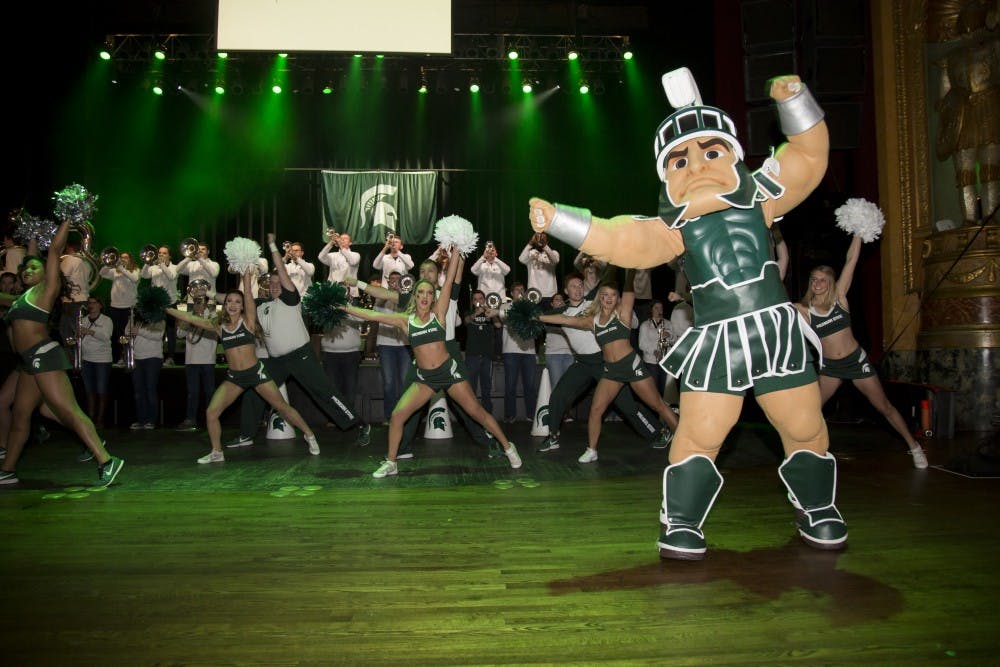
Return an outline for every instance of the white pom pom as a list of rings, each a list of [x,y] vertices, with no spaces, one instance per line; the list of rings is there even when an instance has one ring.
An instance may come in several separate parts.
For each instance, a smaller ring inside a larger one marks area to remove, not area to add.
[[[224,253],[230,266],[235,273],[242,274],[251,269],[257,270],[258,264],[258,260],[261,255],[261,247],[257,242],[251,239],[240,237],[237,237],[227,242],[224,249]]]
[[[838,208],[835,212],[838,227],[849,233],[860,237],[864,243],[876,240],[880,235],[885,222],[884,216],[878,206],[873,203],[861,198],[853,198],[847,200],[845,204]]]
[[[451,215],[438,220],[435,226],[434,239],[445,248],[451,245],[455,246],[463,257],[467,256],[475,250],[478,242],[478,233],[474,231],[471,222],[457,215]]]

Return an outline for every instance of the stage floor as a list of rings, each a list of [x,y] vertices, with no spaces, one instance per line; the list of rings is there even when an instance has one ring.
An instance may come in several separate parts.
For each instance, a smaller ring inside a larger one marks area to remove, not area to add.
[[[375,427],[370,447],[354,446],[354,434],[318,428],[322,455],[308,456],[304,442],[259,440],[253,447],[227,451],[225,464],[195,465],[195,459],[209,450],[205,433],[108,431],[109,450],[128,461],[115,485],[98,490],[94,464],[74,462],[80,447],[65,432],[27,450],[18,469],[22,484],[0,490],[5,527],[0,553],[3,574],[0,636],[4,665],[157,664],[657,664],[996,664],[1000,622],[998,479],[962,477],[938,467],[975,450],[975,436],[927,443],[932,468],[914,471],[904,445],[883,428],[867,425],[830,425],[840,476],[838,504],[849,523],[850,545],[844,553],[818,552],[801,545],[794,534],[793,514],[776,473],[781,448],[767,425],[741,423],[719,458],[726,483],[705,526],[710,552],[702,563],[660,561],[656,553],[661,476],[667,452],[648,449],[622,423],[607,423],[597,464],[575,463],[585,444],[585,425],[577,421],[563,428],[563,448],[543,455],[525,422],[505,426],[523,455],[524,467],[511,472],[505,458],[491,459],[457,427],[454,440],[418,441],[414,460],[400,462],[400,476],[376,481],[370,474],[385,455],[386,428]]]

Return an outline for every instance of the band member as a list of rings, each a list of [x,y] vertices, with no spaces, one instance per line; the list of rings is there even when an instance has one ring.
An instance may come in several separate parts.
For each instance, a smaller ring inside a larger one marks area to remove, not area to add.
[[[306,291],[313,281],[313,277],[315,273],[315,265],[305,260],[303,246],[298,242],[294,242],[289,245],[288,250],[284,258],[286,265],[285,269],[300,295],[305,295]]]
[[[445,343],[445,322],[451,299],[451,290],[462,270],[463,260],[452,247],[452,259],[449,263],[445,283],[436,297],[436,283],[422,277],[414,286],[414,295],[404,313],[385,314],[350,306],[344,307],[348,313],[406,331],[414,356],[417,369],[415,382],[409,386],[393,410],[389,423],[388,457],[372,475],[381,478],[399,473],[396,461],[405,422],[427,403],[436,391],[443,390],[474,419],[491,433],[502,446],[512,468],[520,468],[522,463],[515,446],[508,440],[497,422],[477,401],[464,372],[464,364],[449,351]]]
[[[177,283],[178,275],[178,266],[172,263],[170,249],[166,245],[158,248],[156,260],[151,263],[145,263],[140,271],[140,277],[151,281],[152,287],[162,287],[170,297],[170,302],[175,308],[179,300]],[[176,321],[172,318],[167,318],[165,334],[166,346],[166,365],[171,365],[176,347]]]
[[[819,384],[822,402],[826,403],[834,394],[844,380],[850,380],[907,443],[915,468],[924,469],[928,464],[925,452],[910,433],[902,416],[886,396],[875,369],[853,334],[847,294],[850,288],[860,252],[862,239],[856,234],[852,239],[839,280],[835,279],[834,270],[828,266],[819,266],[813,269],[810,275],[808,291],[796,306],[820,338],[822,346],[822,364],[819,370]]]
[[[216,280],[220,272],[220,264],[209,258],[209,247],[204,244],[199,244],[197,253],[192,257],[186,257],[177,264],[177,273],[188,277],[188,283],[198,279],[202,279],[208,281],[207,297],[211,303],[215,300],[216,292]]]
[[[626,273],[624,290],[620,297],[616,284],[606,284],[599,288],[596,301],[581,315],[573,317],[562,315],[540,315],[540,321],[583,330],[593,330],[604,360],[602,375],[595,390],[588,419],[588,449],[577,459],[581,463],[590,463],[598,460],[597,448],[605,412],[626,383],[646,405],[656,411],[661,421],[674,432],[679,424],[676,415],[664,402],[653,381],[630,343],[634,300],[631,271]]]
[[[787,459],[778,469],[796,512],[799,535],[813,548],[842,549],[847,541],[847,527],[835,504],[836,462],[828,452],[828,434],[821,410],[821,392],[806,347],[808,327],[789,302],[770,253],[768,229],[773,220],[797,206],[819,184],[826,170],[830,142],[822,110],[796,76],[772,79],[770,93],[777,103],[780,125],[788,140],[757,174],[749,173],[731,118],[721,109],[704,106],[687,69],[668,74],[665,85],[678,109],[662,123],[655,136],[657,172],[663,183],[658,218],[623,216],[606,220],[591,217],[590,212],[534,199],[529,203],[532,226],[617,266],[649,268],[683,255],[694,298],[695,324],[660,363],[670,375],[683,377],[680,405],[682,417],[663,477],[662,533],[658,542],[661,558],[703,559],[706,548],[702,527],[723,483],[714,461],[725,437],[739,417],[745,393],[752,387],[763,410],[780,434]]]
[[[215,371],[218,342],[217,332],[205,330],[184,322],[178,326],[178,336],[185,340],[185,362],[184,367],[187,393],[185,419],[174,429],[179,432],[192,432],[197,430],[199,408],[202,396],[207,404],[216,390]],[[206,318],[209,306],[204,299],[196,299],[189,308],[189,312],[197,317]]]
[[[110,293],[110,317],[114,325],[114,330],[111,338],[112,352],[115,361],[122,362],[122,345],[120,341],[129,323],[132,310],[136,303],[137,286],[140,276],[140,272],[134,262],[130,253],[121,251],[118,263],[113,266],[103,266],[98,273],[104,278],[112,282]]]
[[[475,290],[471,297],[471,309],[464,319],[467,329],[465,360],[469,373],[469,380],[474,392],[478,390],[481,403],[488,413],[492,414],[493,364],[492,358],[496,334],[502,327],[498,311],[487,306],[485,293],[481,290]]]
[[[206,422],[211,444],[211,452],[196,461],[200,464],[218,463],[225,460],[222,448],[220,414],[248,389],[252,389],[277,411],[286,421],[303,432],[310,454],[318,455],[320,451],[315,435],[300,414],[284,400],[277,386],[256,356],[254,340],[259,332],[256,307],[253,300],[244,297],[244,293],[249,293],[250,282],[256,280],[256,268],[251,268],[244,273],[242,280],[244,291],[230,290],[225,296],[222,313],[216,318],[207,319],[173,308],[166,309],[167,313],[179,320],[208,331],[216,333],[223,347],[228,367],[225,380],[216,390],[206,412]],[[271,234],[271,246],[276,259],[281,260]]]
[[[494,293],[499,294],[502,298],[506,298],[505,277],[511,272],[511,267],[498,258],[496,248],[492,243],[488,243],[483,254],[472,266],[470,270],[472,274],[478,277],[477,289],[486,294]]]
[[[355,318],[349,317],[338,326],[324,333],[320,342],[323,368],[329,380],[345,398],[351,401],[358,396],[359,370],[362,354],[361,349],[362,343],[360,329],[361,322]],[[351,402],[351,407],[355,406],[356,402]]]
[[[527,289],[537,289],[543,298],[542,307],[547,307],[548,301],[557,290],[556,268],[560,258],[559,253],[548,244],[548,237],[546,233],[540,232],[533,235],[520,254],[518,260],[527,267]]]
[[[583,277],[583,282],[584,292],[587,294],[599,286],[608,266],[607,262],[600,260],[580,251],[574,260],[574,267]]]
[[[505,376],[504,422],[513,423],[517,418],[517,387],[519,378],[525,409],[525,417],[527,421],[533,421],[537,398],[538,383],[537,372],[537,356],[534,339],[522,339],[505,326],[502,331],[502,354]],[[524,285],[516,281],[511,288],[511,300],[524,298]],[[502,309],[501,313],[504,318],[507,310]]]
[[[653,300],[650,307],[650,317],[641,323],[639,328],[638,343],[642,358],[647,371],[654,380],[658,391],[662,397],[664,391],[667,375],[659,363],[676,339],[670,320],[664,318],[664,307],[662,302],[658,300]]]
[[[396,405],[404,390],[412,380],[406,380],[412,364],[412,358],[404,332],[394,327],[382,327],[373,322],[373,327],[377,327],[376,346],[380,362],[379,366],[383,384],[383,410],[386,421],[392,408]],[[367,290],[368,294],[375,296],[374,310],[385,313],[394,313],[400,309],[399,300],[400,281],[401,277],[398,272],[393,272],[389,275],[387,285],[384,289],[392,291],[396,298],[389,294],[380,295],[379,290]]]
[[[64,220],[60,224],[49,247],[47,260],[34,256],[26,256],[20,272],[22,282],[27,291],[12,304],[6,316],[10,328],[14,349],[22,359],[22,371],[18,378],[6,456],[0,469],[0,484],[17,484],[16,465],[29,433],[32,414],[42,401],[50,407],[61,423],[76,433],[99,462],[98,474],[101,485],[110,485],[122,469],[124,461],[108,454],[91,421],[78,406],[66,371],[71,365],[63,348],[48,336],[48,322],[51,309],[57,304],[61,288],[59,258],[66,244],[70,221]]]
[[[87,315],[81,320],[80,333],[81,357],[82,361],[81,374],[87,401],[87,413],[97,428],[104,428],[104,420],[108,402],[111,370],[112,366],[112,341],[114,325],[112,319],[102,313],[103,304],[99,298],[90,295],[87,305]]]
[[[573,362],[574,358],[569,341],[562,327],[547,324],[544,342],[544,353],[545,367],[548,371],[549,375],[550,386],[554,387]],[[562,311],[567,305],[563,294],[558,292],[551,298],[549,306],[552,311]]]
[[[361,258],[361,254],[351,250],[352,239],[349,234],[341,233],[333,235],[330,241],[319,251],[318,260],[329,267],[328,281],[332,283],[344,282],[345,276],[357,277]],[[357,287],[351,287],[349,292],[351,297],[358,297]]]
[[[159,411],[158,383],[163,363],[163,353],[162,342],[165,330],[165,320],[149,324],[136,317],[129,333],[133,340],[134,367],[132,379],[136,421],[130,426],[131,430],[155,430]]]
[[[269,375],[279,386],[293,377],[326,415],[342,430],[359,427],[357,443],[365,446],[370,440],[370,425],[360,419],[353,407],[353,402],[344,398],[326,376],[312,346],[311,337],[302,317],[301,298],[286,270],[286,266],[274,241],[275,235],[269,233],[266,240],[276,269],[270,277],[269,290],[270,299],[256,306],[255,319],[259,322],[261,337],[266,344],[269,356],[261,362]],[[253,444],[253,436],[261,422],[264,410],[263,401],[255,394],[247,393],[241,405],[240,435],[228,443],[226,447],[241,447]]]
[[[14,240],[9,231],[5,231],[3,237],[3,246],[6,250],[3,256],[3,262],[0,268],[0,272],[17,274],[20,265],[26,253],[26,248],[20,245]],[[9,294],[10,292],[4,292]]]
[[[60,334],[64,342],[69,341],[76,336],[76,328],[82,313],[85,309],[89,294],[92,266],[80,256],[80,245],[77,240],[67,241],[65,253],[60,259],[60,268],[66,283],[66,291],[62,299],[62,316],[60,320]]]
[[[410,255],[402,252],[403,244],[401,237],[394,235],[387,239],[383,249],[376,256],[373,262],[373,268],[380,271],[382,275],[382,287],[387,287],[389,275],[394,272],[404,275],[413,269],[414,263]]]

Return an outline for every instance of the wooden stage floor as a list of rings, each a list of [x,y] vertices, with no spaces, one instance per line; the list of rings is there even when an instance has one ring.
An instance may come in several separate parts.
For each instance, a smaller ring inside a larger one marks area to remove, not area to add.
[[[648,449],[620,423],[607,424],[597,464],[575,463],[584,446],[584,424],[566,425],[561,451],[539,454],[524,422],[508,429],[524,457],[524,468],[512,473],[504,459],[490,459],[458,429],[454,440],[417,442],[415,460],[401,462],[401,476],[378,481],[369,476],[385,453],[385,429],[376,427],[371,447],[358,448],[351,435],[320,429],[321,456],[310,457],[302,440],[264,442],[228,453],[225,464],[198,466],[194,459],[208,451],[205,433],[108,431],[109,448],[128,462],[114,486],[96,490],[94,465],[75,463],[78,446],[65,432],[27,450],[18,469],[23,484],[0,490],[5,529],[0,547],[0,647],[3,665],[450,664],[854,665],[997,664],[1000,660],[999,479],[962,477],[937,467],[975,449],[974,437],[928,443],[931,469],[914,471],[903,444],[877,425],[830,425],[840,469],[839,505],[850,526],[850,546],[844,553],[815,552],[794,537],[793,515],[776,474],[778,443],[767,426],[741,422],[720,459],[726,483],[705,526],[710,552],[702,563],[659,561],[656,549],[661,474],[667,452]]]

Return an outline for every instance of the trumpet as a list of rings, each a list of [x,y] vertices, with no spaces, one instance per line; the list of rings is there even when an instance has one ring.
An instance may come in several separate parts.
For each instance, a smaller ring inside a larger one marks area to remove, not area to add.
[[[337,238],[339,237],[339,233],[332,227],[327,227],[325,231],[325,235],[328,241],[332,243],[334,247],[339,247],[339,244],[337,242]]]
[[[389,231],[386,235],[386,243],[389,244],[396,238],[396,236],[393,231]]]
[[[158,247],[153,244],[146,244],[139,253],[139,256],[143,263],[147,265],[152,264],[158,260]]]
[[[183,239],[180,245],[180,253],[185,258],[192,259],[198,254],[200,245],[197,239],[190,237]]]
[[[289,253],[292,245],[292,241],[284,241],[281,246],[285,263],[291,262],[293,258],[289,257]]]
[[[501,305],[503,301],[502,296],[496,292],[492,292],[486,295],[486,304],[489,309],[493,310],[497,310]]]
[[[525,298],[529,301],[534,304],[538,304],[542,300],[542,296],[540,292],[537,288],[529,288],[525,294]]]
[[[400,277],[400,293],[406,294],[411,292],[414,286],[415,280],[412,275],[406,274]]]
[[[658,338],[656,350],[656,354],[657,358],[661,359],[665,356],[672,344],[672,340],[671,331],[666,327],[664,322],[658,330]]]
[[[101,251],[100,256],[101,265],[108,267],[119,266],[121,254],[117,247],[113,246],[108,246]]]

